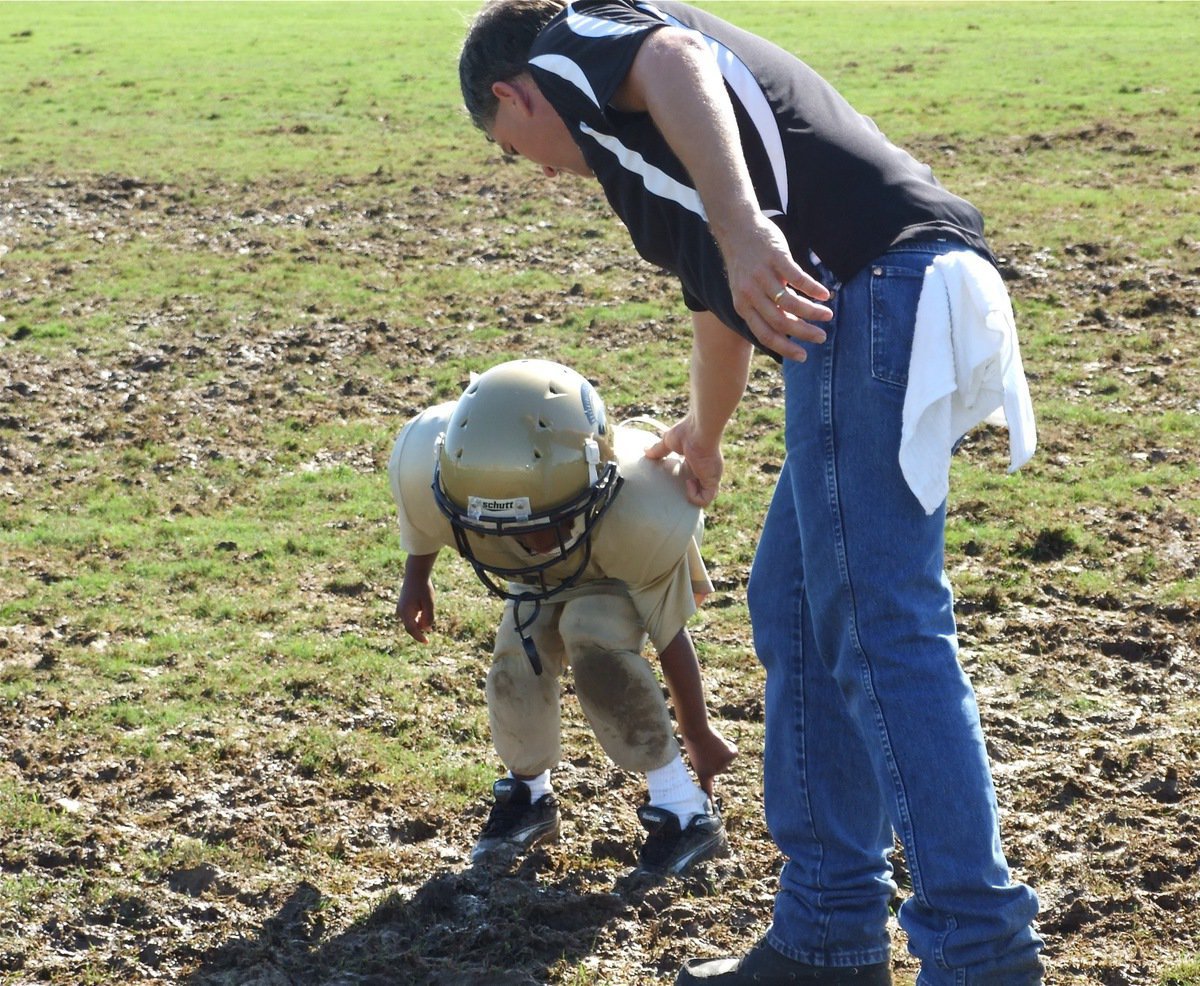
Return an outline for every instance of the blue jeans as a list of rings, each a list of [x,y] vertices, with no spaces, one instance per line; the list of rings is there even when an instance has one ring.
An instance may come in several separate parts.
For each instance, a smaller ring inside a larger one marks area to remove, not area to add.
[[[779,952],[810,965],[856,966],[888,959],[888,905],[894,892],[890,859],[895,832],[903,844],[913,890],[898,914],[912,952],[922,960],[919,986],[1023,986],[1041,981],[1040,940],[1031,927],[1038,901],[1028,886],[1013,882],[1000,843],[997,805],[973,690],[959,664],[952,595],[943,564],[945,506],[927,517],[899,471],[898,447],[915,312],[925,267],[951,244],[924,243],[891,250],[842,286],[826,281],[835,291],[826,344],[810,347],[807,362],[785,361],[786,458],[763,529],[748,588],[756,651],[766,670],[765,815],[773,839],[786,857],[768,939]]]

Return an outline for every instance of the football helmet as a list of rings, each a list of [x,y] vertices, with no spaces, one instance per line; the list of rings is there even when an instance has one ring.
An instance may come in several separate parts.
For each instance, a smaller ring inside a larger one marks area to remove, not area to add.
[[[505,599],[540,602],[574,583],[588,565],[592,530],[613,501],[623,483],[618,470],[604,404],[592,385],[578,373],[558,363],[533,358],[498,364],[472,380],[459,399],[437,447],[433,484],[434,499],[453,527],[457,547],[490,591]],[[498,552],[496,538],[512,539]]]

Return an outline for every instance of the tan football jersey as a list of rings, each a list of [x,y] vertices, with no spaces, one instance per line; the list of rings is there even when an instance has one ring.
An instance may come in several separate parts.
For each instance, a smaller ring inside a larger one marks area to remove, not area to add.
[[[617,580],[625,585],[655,649],[662,651],[695,612],[695,594],[703,597],[713,590],[698,549],[703,529],[703,513],[686,499],[681,460],[674,456],[658,462],[645,459],[642,452],[657,439],[654,434],[627,425],[614,428],[614,449],[624,484],[592,533],[591,557],[578,582],[554,598],[563,600],[588,591],[588,584],[600,580]],[[452,526],[437,506],[432,490],[437,438],[444,430],[456,404],[451,402],[427,409],[407,424],[397,437],[388,463],[389,483],[396,506],[402,549],[411,554],[430,554],[447,547],[456,549]],[[511,568],[529,564],[529,555],[511,539],[471,535],[473,551],[485,562]],[[579,561],[577,552],[546,572],[547,584],[554,585],[574,573]]]

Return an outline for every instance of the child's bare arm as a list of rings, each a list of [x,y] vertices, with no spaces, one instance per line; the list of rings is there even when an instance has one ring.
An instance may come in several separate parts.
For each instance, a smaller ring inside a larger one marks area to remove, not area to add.
[[[422,643],[427,643],[427,631],[432,628],[434,620],[434,594],[431,575],[438,552],[424,555],[408,554],[396,608],[396,615],[401,621],[407,633],[414,639]]]
[[[677,721],[690,762],[702,788],[711,796],[714,776],[726,770],[737,754],[737,747],[723,738],[709,723],[698,660],[689,634],[684,627],[660,654],[664,677],[671,697]]]

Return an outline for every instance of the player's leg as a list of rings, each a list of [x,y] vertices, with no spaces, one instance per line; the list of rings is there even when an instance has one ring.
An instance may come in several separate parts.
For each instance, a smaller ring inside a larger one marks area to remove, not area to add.
[[[660,682],[642,652],[647,639],[636,610],[626,591],[619,588],[576,597],[564,603],[559,627],[572,670],[576,693],[600,745],[619,767],[646,774],[651,802],[639,810],[639,818],[649,834],[639,855],[642,869],[663,873],[681,873],[699,861],[727,852],[723,824],[707,796],[694,782],[683,761]]]
[[[512,601],[508,603],[496,634],[492,665],[487,676],[486,694],[493,744],[510,774],[493,785],[494,802],[487,822],[471,856],[476,863],[501,854],[505,856],[557,838],[559,827],[558,805],[550,784],[550,772],[561,757],[560,679],[565,656],[558,630],[559,606],[544,603],[534,624],[526,631],[539,651],[543,672],[536,675],[516,628]]]

